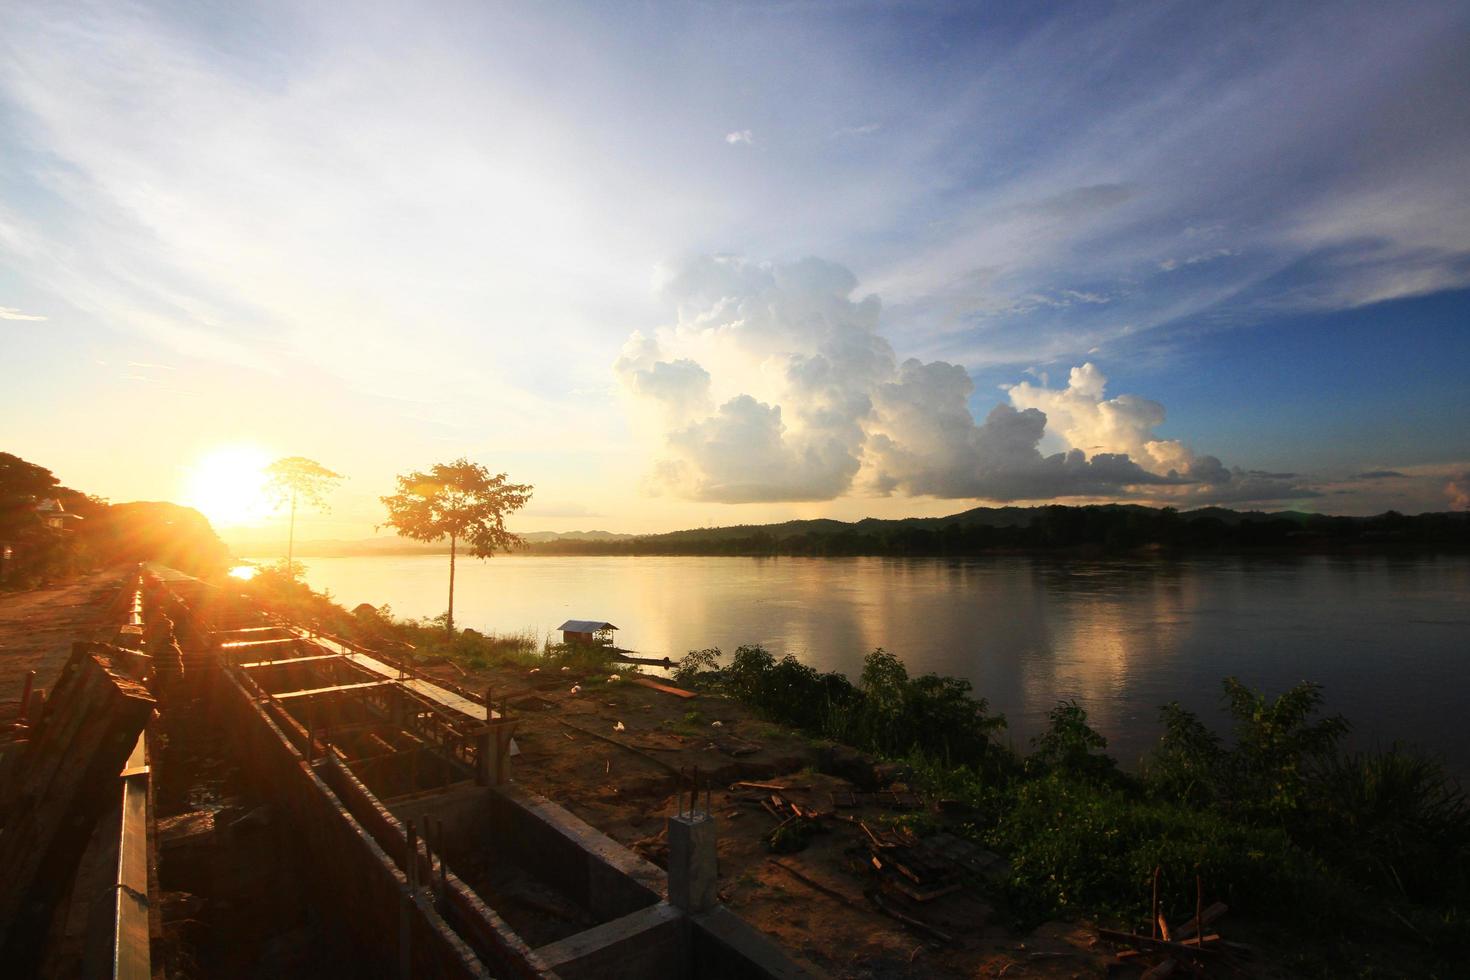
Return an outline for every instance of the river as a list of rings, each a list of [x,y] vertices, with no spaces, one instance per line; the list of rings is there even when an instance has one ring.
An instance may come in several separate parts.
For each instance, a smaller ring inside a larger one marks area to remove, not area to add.
[[[1463,781],[1470,772],[1470,743],[1463,730],[1470,707],[1470,557],[1213,557],[1176,560],[1059,561],[1024,556],[968,559],[505,556],[458,564],[456,623],[488,632],[528,632],[543,638],[568,618],[607,620],[619,626],[618,644],[650,655],[679,657],[689,649],[760,642],[779,656],[790,653],[822,670],[839,670],[856,679],[864,654],[879,645],[900,655],[912,673],[934,672],[964,677],[1010,721],[1009,737],[1020,748],[1044,725],[1046,712],[1058,699],[1077,698],[1122,763],[1132,766],[1158,737],[1157,706],[1176,699],[1220,727],[1220,680],[1228,674],[1274,694],[1305,678],[1324,684],[1328,710],[1348,717],[1358,746],[1383,745],[1398,738],[1441,754]],[[397,616],[434,616],[446,609],[447,556],[307,558],[307,580],[346,605],[389,603]]]

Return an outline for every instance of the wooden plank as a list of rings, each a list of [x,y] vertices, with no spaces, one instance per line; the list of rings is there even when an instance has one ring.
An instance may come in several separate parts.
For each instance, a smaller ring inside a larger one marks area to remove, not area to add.
[[[277,647],[288,646],[295,647],[300,641],[294,637],[278,638],[255,640],[228,641],[220,644],[220,649],[229,650],[254,649],[265,647]]]
[[[1228,904],[1217,902],[1204,909],[1198,918],[1199,922],[1203,925],[1209,925],[1221,918],[1228,912]],[[1175,938],[1181,941],[1192,937],[1196,934],[1196,921],[1192,919],[1181,926],[1175,933]]]
[[[1144,949],[1183,953],[1191,956],[1208,954],[1212,955],[1218,952],[1207,946],[1200,946],[1193,943],[1187,944],[1169,941],[1118,931],[1099,928],[1097,931],[1099,936],[1114,942],[1126,943]],[[1206,936],[1203,942],[1210,942],[1212,937]]]
[[[280,701],[291,700],[342,693],[361,692],[368,690],[394,686],[397,682],[388,680],[371,681],[326,687],[300,690],[279,693],[270,696],[275,700]]]
[[[43,935],[54,908],[69,887],[82,854],[101,814],[117,803],[118,779],[156,705],[144,686],[122,675],[118,663],[123,651],[105,644],[77,643],[48,704],[45,713],[3,790],[4,812],[0,814],[0,883],[0,962],[17,975],[30,975],[41,951],[37,937]]]
[[[145,764],[144,736],[140,735],[122,777],[122,817],[114,917],[113,980],[150,980],[152,974],[149,927],[148,847],[147,843],[149,767]]]
[[[328,654],[252,662],[238,665],[240,669],[251,670],[262,668],[337,660],[343,659],[341,654]]]
[[[685,699],[690,699],[698,697],[697,693],[657,682],[647,678],[639,677],[630,677],[629,682],[649,689],[676,696]]]

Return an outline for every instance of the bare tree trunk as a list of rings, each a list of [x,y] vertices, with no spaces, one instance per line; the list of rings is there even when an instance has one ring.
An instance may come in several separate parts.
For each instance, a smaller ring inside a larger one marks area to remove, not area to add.
[[[294,548],[294,521],[296,506],[296,500],[297,492],[293,487],[292,492],[289,528],[288,537],[288,545],[287,568],[289,577],[294,581],[294,566],[293,562]]]
[[[452,639],[454,630],[453,617],[456,549],[456,537],[451,533],[451,560],[449,586],[449,602],[446,623],[448,636]]]

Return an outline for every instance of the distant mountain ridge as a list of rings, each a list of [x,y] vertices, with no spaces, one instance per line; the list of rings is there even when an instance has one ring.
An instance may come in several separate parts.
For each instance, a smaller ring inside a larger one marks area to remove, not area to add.
[[[970,554],[993,550],[1126,549],[1157,547],[1184,549],[1400,545],[1460,548],[1470,546],[1470,513],[1435,513],[1407,516],[1391,512],[1371,517],[1342,517],[1292,511],[1237,511],[1215,506],[1185,512],[1134,504],[978,507],[947,516],[891,519],[866,518],[852,522],[824,518],[793,520],[779,523],[695,528],[651,534],[627,534],[602,530],[524,532],[528,553],[577,555],[664,554],[783,554],[804,555],[881,554]],[[298,558],[447,553],[447,543],[383,537],[369,539],[296,542]],[[254,541],[236,553],[259,556],[285,552],[285,542],[275,549]]]
[[[376,538],[296,540],[294,553],[297,558],[344,557],[419,554],[448,554],[447,540],[440,542],[422,542],[395,536],[381,536]],[[615,541],[629,539],[637,536],[600,530],[562,532],[546,531],[527,532],[521,536],[529,543],[545,543],[563,540],[589,542]],[[287,541],[264,541],[253,539],[230,539],[227,535],[225,541],[237,555],[262,558],[278,554],[284,557]]]
[[[1175,549],[1369,547],[1398,546],[1464,548],[1470,545],[1470,513],[1423,514],[1411,517],[1391,512],[1371,517],[1339,517],[1293,511],[1265,512],[1209,507],[1186,512],[1134,504],[979,507],[943,517],[888,519],[867,518],[853,522],[825,519],[795,520],[772,524],[711,527],[600,540],[554,539],[531,544],[530,551],[547,554],[623,554],[958,555],[1000,550],[1046,550],[1121,551],[1148,548]]]

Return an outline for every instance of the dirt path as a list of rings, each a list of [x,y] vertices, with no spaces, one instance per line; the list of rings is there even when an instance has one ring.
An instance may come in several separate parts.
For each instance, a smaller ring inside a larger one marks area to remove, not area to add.
[[[14,593],[0,593],[0,703],[18,699],[28,671],[37,670],[36,686],[48,689],[53,685],[75,641],[89,639],[107,620],[108,606],[123,575],[122,569],[111,569],[79,577],[63,584]]]

